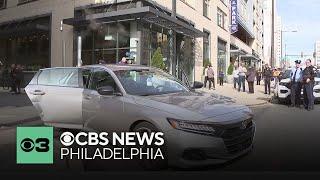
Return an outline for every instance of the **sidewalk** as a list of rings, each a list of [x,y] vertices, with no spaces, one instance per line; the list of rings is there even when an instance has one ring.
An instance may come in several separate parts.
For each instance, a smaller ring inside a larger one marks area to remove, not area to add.
[[[8,92],[8,90],[3,90],[1,86],[0,91],[0,127],[3,126],[13,126],[17,124],[31,122],[31,121],[40,120],[39,115],[35,108],[32,105],[32,104],[29,99],[25,93],[23,93],[19,95],[14,95]]]
[[[246,92],[239,92],[233,88],[233,84],[226,84],[225,82],[224,86],[222,86],[216,85],[216,89],[214,90],[210,90],[209,92],[208,88],[203,88],[202,90],[206,91],[204,92],[214,93],[232,98],[233,99],[234,99],[237,104],[241,104],[249,106],[254,106],[263,105],[269,103],[270,100],[272,96],[272,94],[270,95],[265,95],[264,92],[264,85],[262,84],[257,86],[257,85],[254,86],[255,90],[255,93],[253,94],[249,94],[248,91],[248,86],[246,82]]]

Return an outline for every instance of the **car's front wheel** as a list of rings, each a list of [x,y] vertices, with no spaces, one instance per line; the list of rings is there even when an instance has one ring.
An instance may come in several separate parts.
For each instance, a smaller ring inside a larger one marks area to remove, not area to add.
[[[142,151],[145,152],[147,151],[147,148],[152,148],[154,153],[158,147],[161,151],[164,158],[165,159],[159,158],[153,159],[149,159],[145,158],[139,159],[139,163],[141,166],[143,168],[147,170],[159,170],[166,169],[168,166],[166,154],[166,146],[164,145],[160,147],[154,145],[152,146],[143,145],[139,147],[142,148]],[[142,134],[145,133],[151,134],[153,132],[160,132],[154,125],[148,122],[143,122],[136,125],[133,130],[134,132],[138,132]]]

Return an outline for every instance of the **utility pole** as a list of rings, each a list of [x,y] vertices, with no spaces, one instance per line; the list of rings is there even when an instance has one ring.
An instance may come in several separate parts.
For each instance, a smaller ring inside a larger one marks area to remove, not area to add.
[[[275,57],[274,42],[275,42],[274,38],[275,30],[275,4],[274,0],[272,0],[272,28],[271,28],[272,30],[271,35],[272,33],[271,38],[272,38],[271,41],[271,57],[270,66],[273,67],[274,67]]]
[[[177,76],[177,62],[176,51],[177,53],[176,46],[176,32],[171,28],[169,32],[170,38],[169,38],[170,56],[171,67],[170,70],[172,70],[172,74],[173,76]],[[172,0],[172,11],[171,16],[174,18],[176,18],[176,0]]]

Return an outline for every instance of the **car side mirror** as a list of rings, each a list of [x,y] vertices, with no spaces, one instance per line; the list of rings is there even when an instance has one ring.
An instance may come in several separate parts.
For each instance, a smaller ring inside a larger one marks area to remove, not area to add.
[[[115,92],[114,88],[111,86],[104,86],[97,89],[97,90],[100,95],[111,96],[117,95]]]
[[[199,89],[203,88],[204,84],[201,82],[196,81],[193,83],[193,87],[191,88],[195,89]]]

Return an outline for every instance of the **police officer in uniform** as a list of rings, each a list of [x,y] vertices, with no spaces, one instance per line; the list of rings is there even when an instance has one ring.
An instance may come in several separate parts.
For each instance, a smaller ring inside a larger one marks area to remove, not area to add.
[[[304,97],[304,103],[305,109],[307,109],[309,111],[313,110],[314,106],[314,97],[313,93],[314,83],[314,79],[316,75],[314,69],[315,68],[311,65],[311,61],[312,60],[308,59],[306,61],[306,67],[303,71],[303,83],[304,89],[303,87]]]
[[[291,106],[294,107],[300,107],[301,103],[301,99],[302,81],[302,74],[301,61],[299,60],[297,60],[295,61],[296,67],[292,69],[291,76]]]

